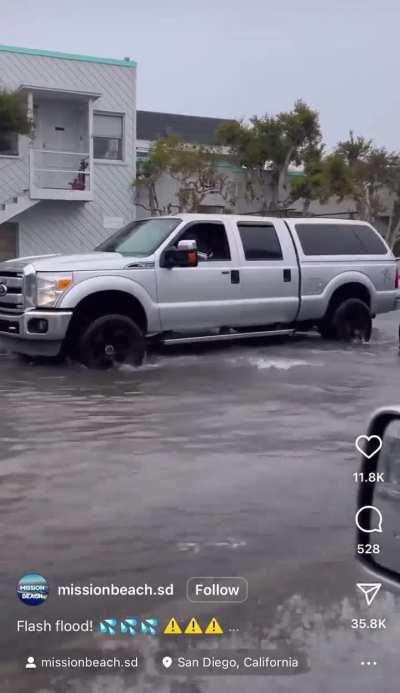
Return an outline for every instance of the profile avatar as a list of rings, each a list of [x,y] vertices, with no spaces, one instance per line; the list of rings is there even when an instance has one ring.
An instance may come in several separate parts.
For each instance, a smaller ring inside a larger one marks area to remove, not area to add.
[[[49,591],[47,580],[42,575],[35,573],[29,573],[22,576],[18,583],[16,592],[19,599],[25,604],[29,606],[36,606],[42,604],[47,600]]]

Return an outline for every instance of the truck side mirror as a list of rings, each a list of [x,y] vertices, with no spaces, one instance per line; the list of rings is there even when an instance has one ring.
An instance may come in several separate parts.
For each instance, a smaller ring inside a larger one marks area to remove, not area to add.
[[[356,551],[357,557],[368,570],[378,576],[400,586],[400,406],[379,410],[372,419],[366,436],[359,436],[356,443],[362,455],[362,465],[358,477],[359,486],[358,503],[355,518],[357,529]]]
[[[178,246],[166,248],[161,255],[160,260],[160,267],[172,269],[174,267],[196,267],[198,264],[197,242],[193,240],[182,240],[178,242]]]

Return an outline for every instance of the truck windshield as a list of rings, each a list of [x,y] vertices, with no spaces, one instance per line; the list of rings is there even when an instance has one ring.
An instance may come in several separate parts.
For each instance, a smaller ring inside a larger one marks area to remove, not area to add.
[[[125,226],[112,236],[95,248],[95,251],[110,252],[116,252],[126,256],[140,256],[144,257],[152,254],[177,226],[182,220],[178,218],[152,218],[133,222]]]

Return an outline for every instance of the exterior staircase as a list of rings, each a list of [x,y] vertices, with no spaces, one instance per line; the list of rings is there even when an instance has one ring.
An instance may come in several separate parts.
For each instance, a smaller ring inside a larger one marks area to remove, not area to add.
[[[40,200],[34,200],[29,197],[29,190],[25,190],[17,195],[12,197],[0,204],[0,225],[11,219],[17,215],[25,211],[40,202]]]

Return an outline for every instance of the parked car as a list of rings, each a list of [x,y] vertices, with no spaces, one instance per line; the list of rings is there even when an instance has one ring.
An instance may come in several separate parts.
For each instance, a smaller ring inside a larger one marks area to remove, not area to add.
[[[292,335],[295,331],[317,327],[323,337],[351,340],[354,336],[369,340],[373,315],[393,310],[396,306],[398,274],[394,256],[378,232],[366,222],[311,218],[285,219],[229,215],[183,214],[132,222],[103,243],[92,253],[80,255],[59,255],[14,259],[0,264],[0,345],[13,352],[33,356],[50,356],[65,353],[91,367],[104,367],[126,361],[142,363],[148,340],[156,338],[167,344],[266,335]]]

